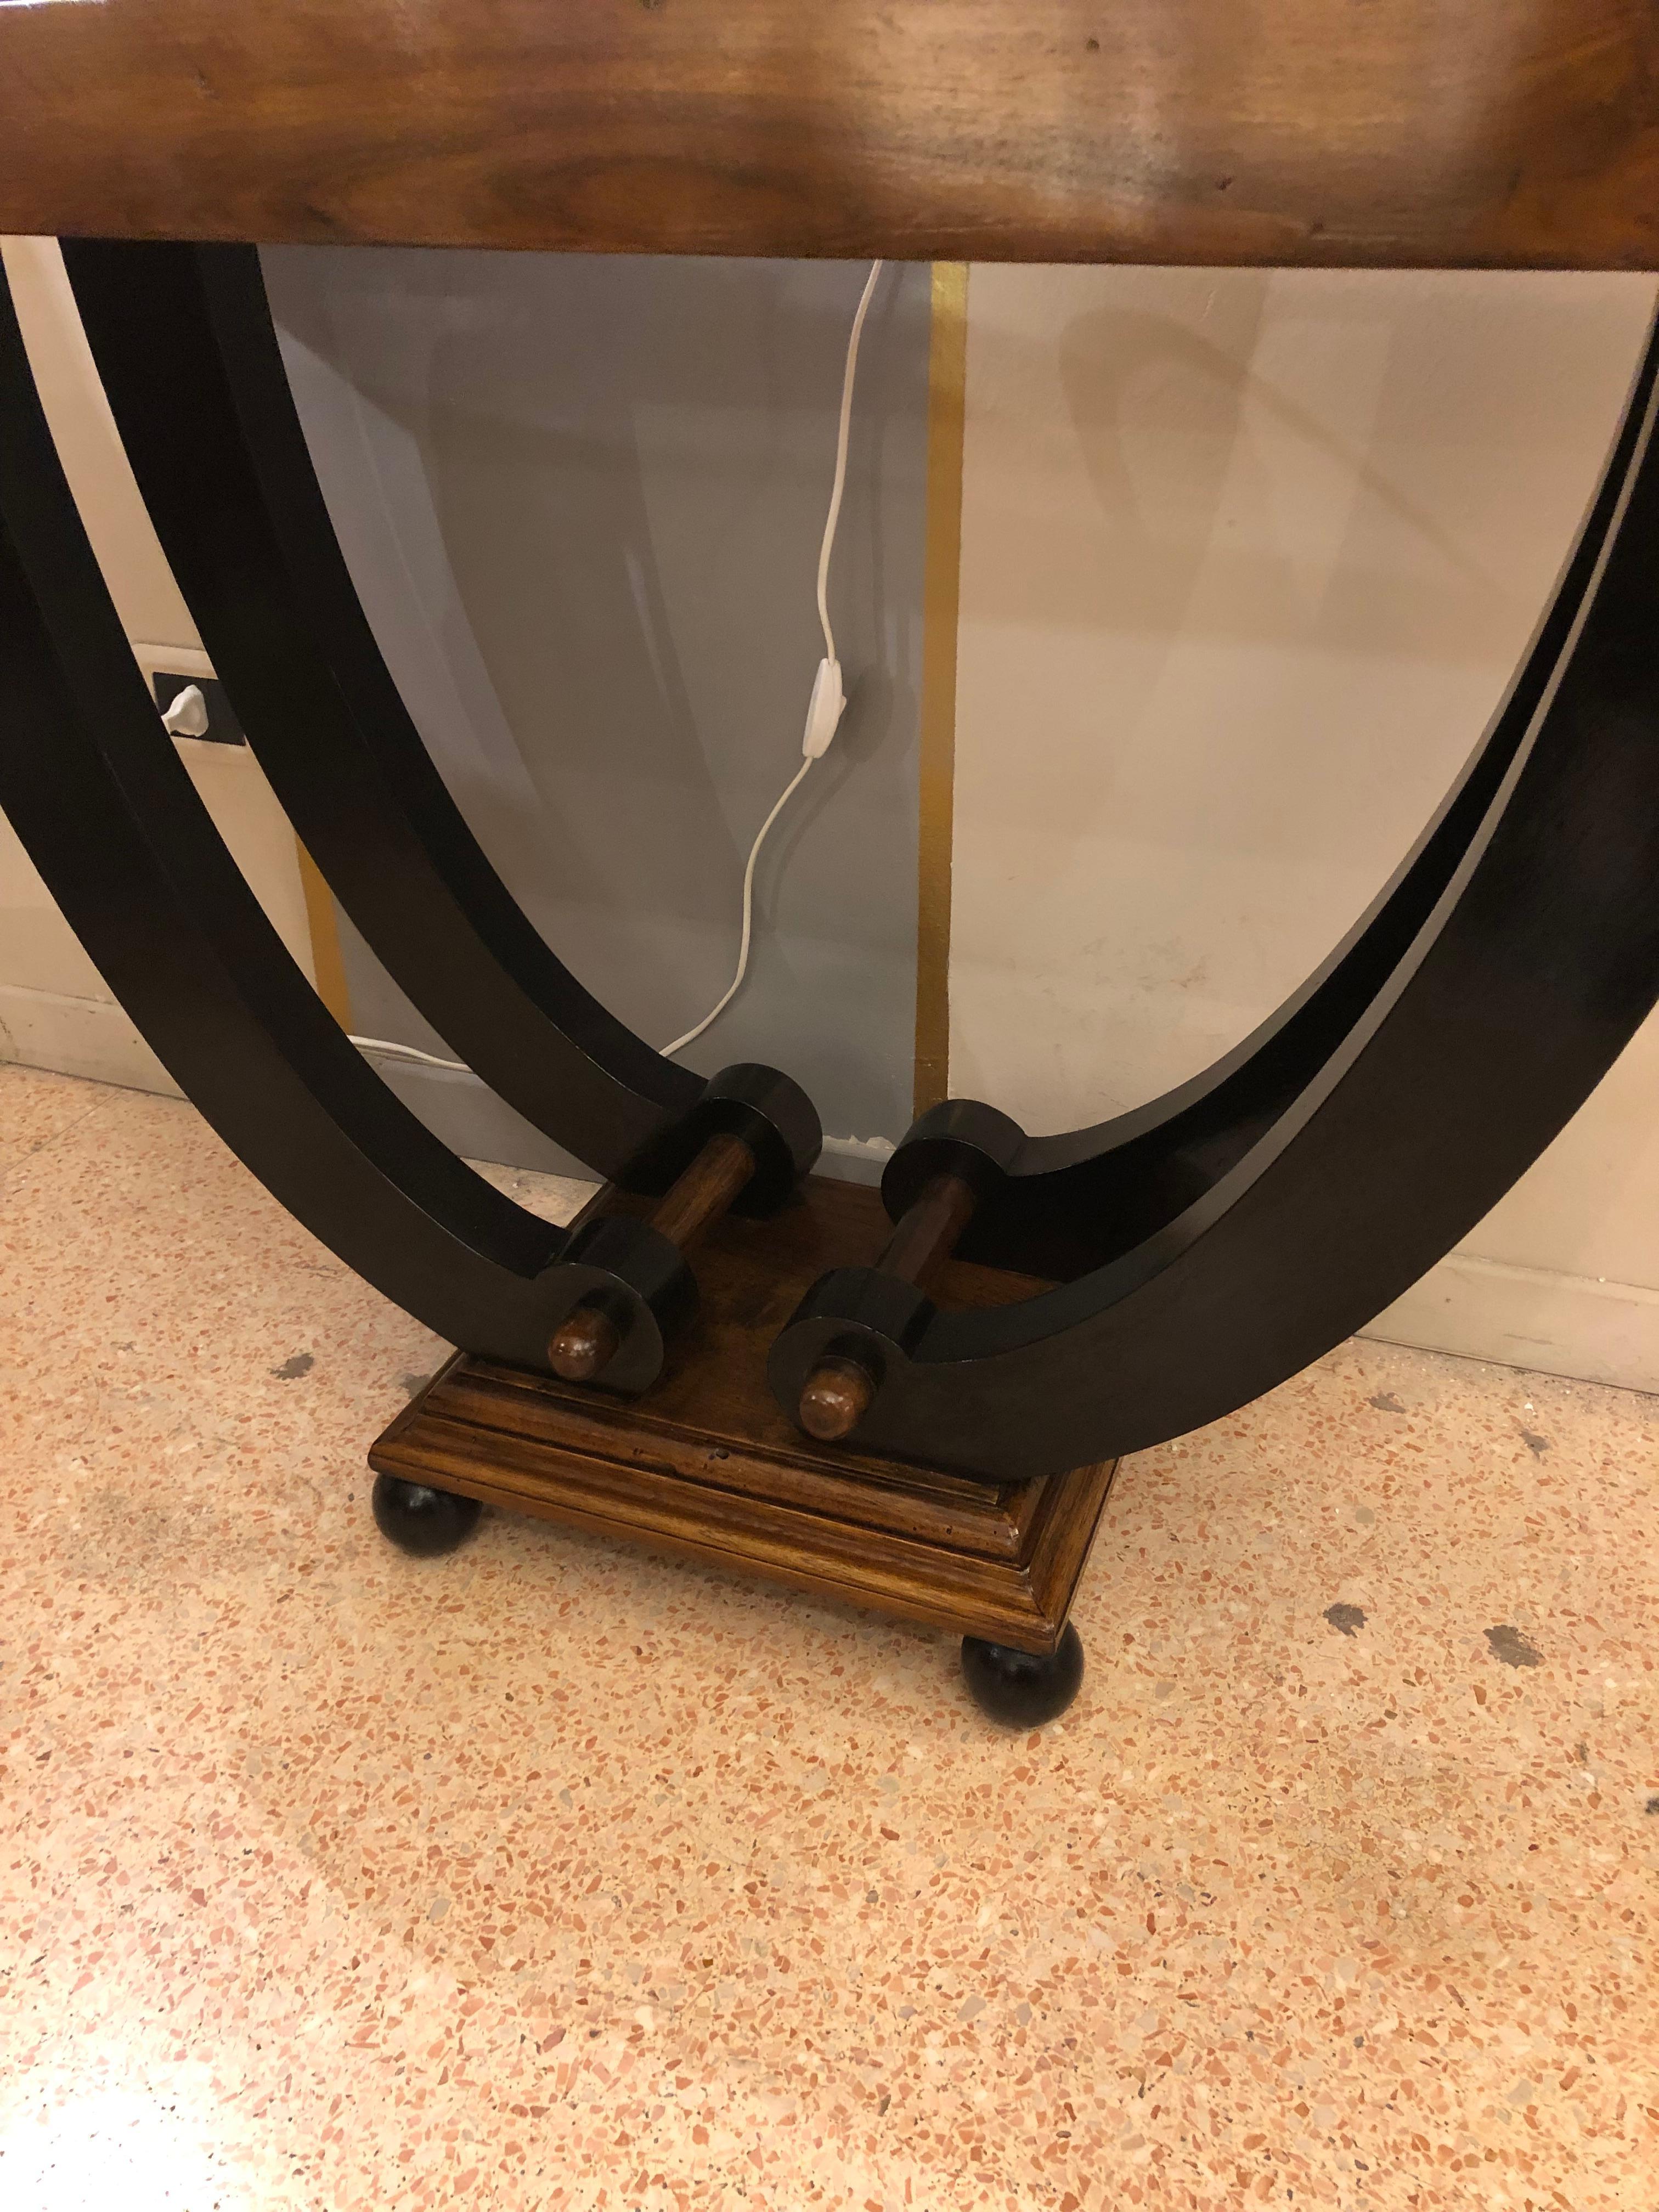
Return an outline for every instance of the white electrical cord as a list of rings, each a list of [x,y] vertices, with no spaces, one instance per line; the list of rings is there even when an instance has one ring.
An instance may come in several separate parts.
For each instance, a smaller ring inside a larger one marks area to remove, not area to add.
[[[844,711],[846,701],[828,608],[827,586],[845,483],[858,354],[865,321],[884,264],[879,258],[872,263],[852,323],[845,362],[832,491],[821,544],[817,579],[817,605],[826,650],[814,679],[803,738],[803,761],[764,820],[750,849],[743,878],[741,934],[736,972],[729,987],[710,1012],[691,1029],[661,1048],[664,1056],[672,1056],[701,1036],[729,1005],[744,981],[751,945],[754,877],[761,848],[771,829],[813,764],[829,747]]]
[[[848,451],[851,415],[859,350],[864,323],[884,263],[879,259],[873,261],[856,310],[849,337],[839,416],[836,465],[831,496],[821,545],[817,580],[817,602],[828,660],[836,664],[836,652],[827,604],[827,581],[844,489]]]
[[[710,1012],[696,1026],[662,1048],[664,1056],[672,1056],[702,1034],[723,1012],[740,988],[746,972],[751,939],[753,880],[760,850],[768,833],[814,763],[812,755],[805,758],[764,821],[751,846],[746,863],[743,882],[741,937],[736,970],[731,984]]]
[[[350,1034],[347,1041],[362,1050],[374,1050],[389,1055],[450,1072],[472,1073],[468,1064],[441,1057],[409,1045],[392,1041]]]
[[[710,1012],[690,1030],[661,1048],[665,1057],[673,1055],[700,1036],[724,1012],[744,981],[751,945],[753,882],[759,854],[767,836],[813,764],[828,750],[847,703],[827,606],[828,580],[844,491],[858,356],[864,324],[884,263],[879,258],[872,264],[852,324],[845,362],[832,491],[821,544],[817,577],[817,606],[825,646],[810,699],[802,745],[804,759],[760,827],[749,853],[743,881],[741,936],[736,971],[731,984]],[[349,1041],[355,1046],[449,1072],[471,1073],[468,1065],[389,1040],[352,1035]],[[185,704],[183,693],[172,711]]]

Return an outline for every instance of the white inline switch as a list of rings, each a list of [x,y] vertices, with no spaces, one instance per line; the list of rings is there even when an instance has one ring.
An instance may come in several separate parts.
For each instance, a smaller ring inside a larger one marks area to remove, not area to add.
[[[811,761],[822,757],[830,744],[847,706],[839,660],[827,657],[820,660],[810,699],[802,748],[804,757]]]

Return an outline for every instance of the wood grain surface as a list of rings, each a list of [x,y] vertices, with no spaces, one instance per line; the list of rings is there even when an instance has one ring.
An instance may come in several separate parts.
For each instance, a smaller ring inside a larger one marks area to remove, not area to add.
[[[1659,264],[1659,0],[49,0],[0,9],[0,229],[130,236],[448,244],[608,251],[1217,263],[1652,267]]]
[[[1042,1653],[1058,1639],[1115,1471],[1109,1462],[1047,1480],[988,1486],[857,1448],[818,1446],[798,1432],[773,1401],[764,1373],[770,1341],[808,1285],[826,1268],[870,1258],[883,1247],[889,1224],[873,1190],[812,1177],[802,1201],[768,1222],[727,1217],[710,1230],[696,1259],[702,1307],[657,1387],[634,1401],[478,1360],[456,1358],[391,1425],[369,1454],[375,1470],[908,1618]],[[994,1303],[1040,1288],[1027,1279],[954,1262],[943,1270],[936,1294],[956,1304]],[[605,1202],[633,1212],[640,1203],[608,1194]]]

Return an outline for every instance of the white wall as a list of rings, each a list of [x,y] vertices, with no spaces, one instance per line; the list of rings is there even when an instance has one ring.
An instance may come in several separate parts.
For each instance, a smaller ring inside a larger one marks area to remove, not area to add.
[[[1486,722],[1526,641],[1594,485],[1653,307],[1650,278],[1584,276],[975,267],[969,282],[953,899],[951,1089],[989,1098],[1037,1132],[1083,1124],[1155,1094],[1206,1065],[1272,1009],[1352,921],[1402,856]],[[1380,1335],[1659,1389],[1659,1021],[1645,1029],[1573,1125],[1455,1257],[1377,1322]]]
[[[191,675],[212,672],[144,513],[82,331],[55,241],[13,238],[1,241],[7,277],[53,434],[106,580],[146,677],[159,665]],[[174,1086],[123,1013],[64,921],[3,816],[0,814],[0,1057],[147,1089],[171,1091]],[[178,746],[198,792],[291,952],[310,975],[312,955],[296,850],[291,829],[248,750],[184,740]],[[31,742],[29,732],[6,729],[5,742]]]

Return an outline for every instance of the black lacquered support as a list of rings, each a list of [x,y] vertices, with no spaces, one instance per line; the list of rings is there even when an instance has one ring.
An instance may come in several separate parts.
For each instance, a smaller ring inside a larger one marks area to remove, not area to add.
[[[1659,996],[1659,462],[1653,442],[1655,354],[1650,349],[1607,478],[1559,597],[1493,738],[1372,921],[1279,1021],[1182,1098],[1147,1109],[1139,1170],[1162,1182],[1145,1201],[1120,1161],[1073,1163],[1071,1198],[1079,1208],[1119,1204],[1124,1225],[1094,1216],[1069,1245],[1111,1257],[1053,1291],[1012,1305],[957,1314],[909,1304],[896,1326],[873,1269],[845,1269],[818,1282],[774,1347],[769,1370],[778,1401],[793,1413],[817,1364],[854,1359],[876,1386],[850,1441],[998,1480],[1051,1472],[1134,1451],[1222,1416],[1302,1369],[1398,1297],[1476,1224],[1579,1108]],[[932,1120],[896,1158],[888,1205],[896,1212],[939,1172],[977,1173],[977,1204],[960,1249],[1038,1258],[1042,1239],[1019,1243],[1021,1132],[981,1108]]]
[[[427,752],[380,654],[339,550],[294,404],[252,246],[64,240],[64,256],[94,358],[148,509],[209,653],[279,800],[329,883],[388,971],[461,1059],[531,1121],[605,1176],[639,1189],[664,1189],[702,1141],[677,1127],[702,1099],[704,1081],[648,1048],[575,981],[521,911],[472,836]]]
[[[435,1140],[379,1079],[334,1024],[270,927],[209,818],[155,710],[88,544],[40,406],[8,291],[0,281],[0,676],[6,710],[0,757],[0,804],[90,957],[170,1073],[233,1150],[296,1218],[370,1282],[453,1344],[544,1370],[551,1309],[547,1271],[566,1245],[565,1234],[512,1204]]]
[[[1043,1276],[1070,1279],[1115,1261],[1168,1225],[1242,1162],[1343,1044],[1431,919],[1485,826],[1492,804],[1528,738],[1605,552],[1659,371],[1659,331],[1647,345],[1607,466],[1528,653],[1486,733],[1431,823],[1364,915],[1303,988],[1221,1060],[1176,1090],[1105,1124],[1033,1139],[1010,1120],[973,1101],[949,1101],[921,1118],[888,1167],[883,1194],[896,1221],[937,1172],[977,1173],[980,1202],[960,1244],[962,1256]]]

